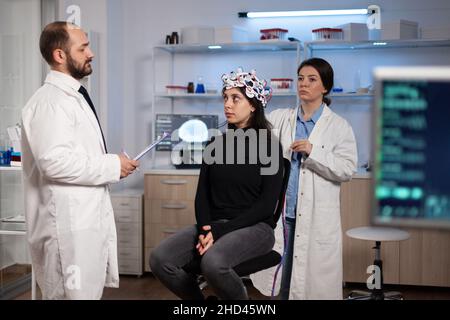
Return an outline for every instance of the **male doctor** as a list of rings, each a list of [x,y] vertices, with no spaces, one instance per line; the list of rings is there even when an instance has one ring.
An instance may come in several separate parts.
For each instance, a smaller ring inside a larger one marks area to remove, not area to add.
[[[22,111],[22,143],[27,234],[35,276],[42,293],[43,299],[101,299],[104,287],[119,287],[116,232],[108,184],[117,182],[132,173],[140,164],[122,155],[108,154],[104,138],[94,106],[86,90],[78,81],[92,73],[91,62],[94,56],[84,31],[76,26],[65,22],[55,22],[46,26],[40,37],[40,50],[51,69],[43,85],[31,98]]]

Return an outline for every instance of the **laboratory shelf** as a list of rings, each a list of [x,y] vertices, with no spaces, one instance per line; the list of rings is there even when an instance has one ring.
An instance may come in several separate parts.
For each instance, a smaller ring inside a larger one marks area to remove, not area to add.
[[[373,98],[374,96],[374,94],[370,93],[363,93],[365,94],[357,93],[336,93],[328,95],[333,98]]]
[[[0,171],[22,171],[22,167],[16,167],[4,166],[0,166]]]
[[[179,98],[200,99],[211,99],[222,98],[222,95],[216,93],[216,94],[187,94],[189,93],[183,94],[169,94],[159,93],[161,94],[156,94],[155,97],[160,98]],[[277,92],[272,94],[272,97],[295,97],[297,94],[294,92]]]
[[[417,48],[424,47],[422,48],[433,47],[450,47],[450,39],[415,39],[413,40],[377,40],[365,41],[351,42],[340,40],[330,40],[306,42],[304,44],[307,49],[312,50],[343,50],[366,49],[406,48]]]
[[[2,230],[0,228],[0,235],[15,235],[22,236],[26,235],[26,231],[18,231]]]
[[[269,41],[248,42],[204,45],[187,45],[179,44],[155,46],[154,49],[161,49],[171,53],[204,53],[235,52],[274,51],[291,51],[302,50],[299,41]]]

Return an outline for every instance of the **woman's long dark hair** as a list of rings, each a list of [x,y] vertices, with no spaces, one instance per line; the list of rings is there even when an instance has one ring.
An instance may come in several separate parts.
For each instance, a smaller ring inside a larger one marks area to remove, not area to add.
[[[250,104],[254,107],[255,111],[251,113],[249,121],[248,127],[256,130],[263,129],[267,129],[269,133],[272,127],[272,126],[265,116],[263,104],[256,98],[248,98],[245,92],[246,89],[243,87],[237,87]],[[233,124],[228,124],[228,129],[237,129],[237,127]],[[222,95],[226,91],[226,87],[222,91]]]
[[[297,70],[297,76],[303,67],[308,66],[313,67],[319,74],[324,87],[328,91],[323,95],[323,100],[328,106],[331,105],[331,99],[328,97],[326,97],[331,91],[334,85],[334,73],[333,69],[329,63],[325,60],[320,58],[313,58],[306,60],[301,63]]]

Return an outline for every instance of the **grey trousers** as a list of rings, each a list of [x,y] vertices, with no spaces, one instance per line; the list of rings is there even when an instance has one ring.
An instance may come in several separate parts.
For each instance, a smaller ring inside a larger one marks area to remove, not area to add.
[[[208,284],[219,298],[230,300],[243,300],[248,299],[246,288],[240,277],[234,272],[233,267],[245,261],[270,252],[274,244],[274,230],[267,223],[261,222],[254,225],[233,231],[224,235],[210,247],[201,259],[201,271]],[[202,300],[204,297],[194,276],[184,271],[183,267],[192,260],[199,257],[198,253],[195,247],[198,242],[198,234],[196,226],[189,226],[162,241],[152,252],[150,258],[150,266],[153,273],[163,284],[181,299],[192,300]]]

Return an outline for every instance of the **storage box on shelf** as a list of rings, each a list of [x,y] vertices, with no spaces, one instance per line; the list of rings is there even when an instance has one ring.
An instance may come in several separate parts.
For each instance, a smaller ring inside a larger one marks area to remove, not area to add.
[[[139,276],[143,274],[143,193],[139,191],[125,191],[123,192],[113,193],[111,197],[117,229],[119,270],[119,274],[137,275]]]
[[[145,271],[151,271],[148,263],[151,252],[163,239],[173,234],[184,227],[195,224],[195,214],[194,203],[198,179],[198,170],[173,170],[165,171],[153,170],[145,175],[145,259]]]
[[[450,26],[442,26],[440,27],[422,27],[421,30],[421,38],[424,39],[450,39]]]
[[[229,26],[227,27],[216,27],[215,30],[215,36],[214,36],[216,45],[217,44],[223,44],[241,42],[248,42],[248,34],[247,30],[241,27],[233,26]]]
[[[264,29],[260,30],[261,36],[260,35],[260,40],[286,40],[287,35],[288,31],[287,29],[277,28],[273,28],[271,29]]]
[[[184,44],[196,45],[205,44],[209,44],[214,43],[214,34],[215,32],[213,27],[203,26],[192,26],[190,27],[185,27],[181,29],[181,43]]]
[[[175,85],[166,85],[166,91],[168,95],[175,95],[182,94],[186,94],[187,92],[188,87],[187,86]]]
[[[404,20],[400,20],[391,22],[383,22],[381,32],[381,40],[398,40],[402,39],[406,40],[411,39],[418,39],[418,23],[413,21]]]
[[[343,35],[343,40],[346,41],[366,41],[369,39],[368,30],[367,24],[363,23],[349,23],[342,25],[338,26],[338,28],[342,29]]]
[[[270,81],[270,85],[273,91],[273,93],[282,93],[282,92],[286,93],[293,92],[293,79],[287,78],[272,78]]]
[[[318,28],[320,29],[316,29],[312,30],[312,38],[314,41],[335,40],[342,40],[343,36],[343,30],[339,28]]]

